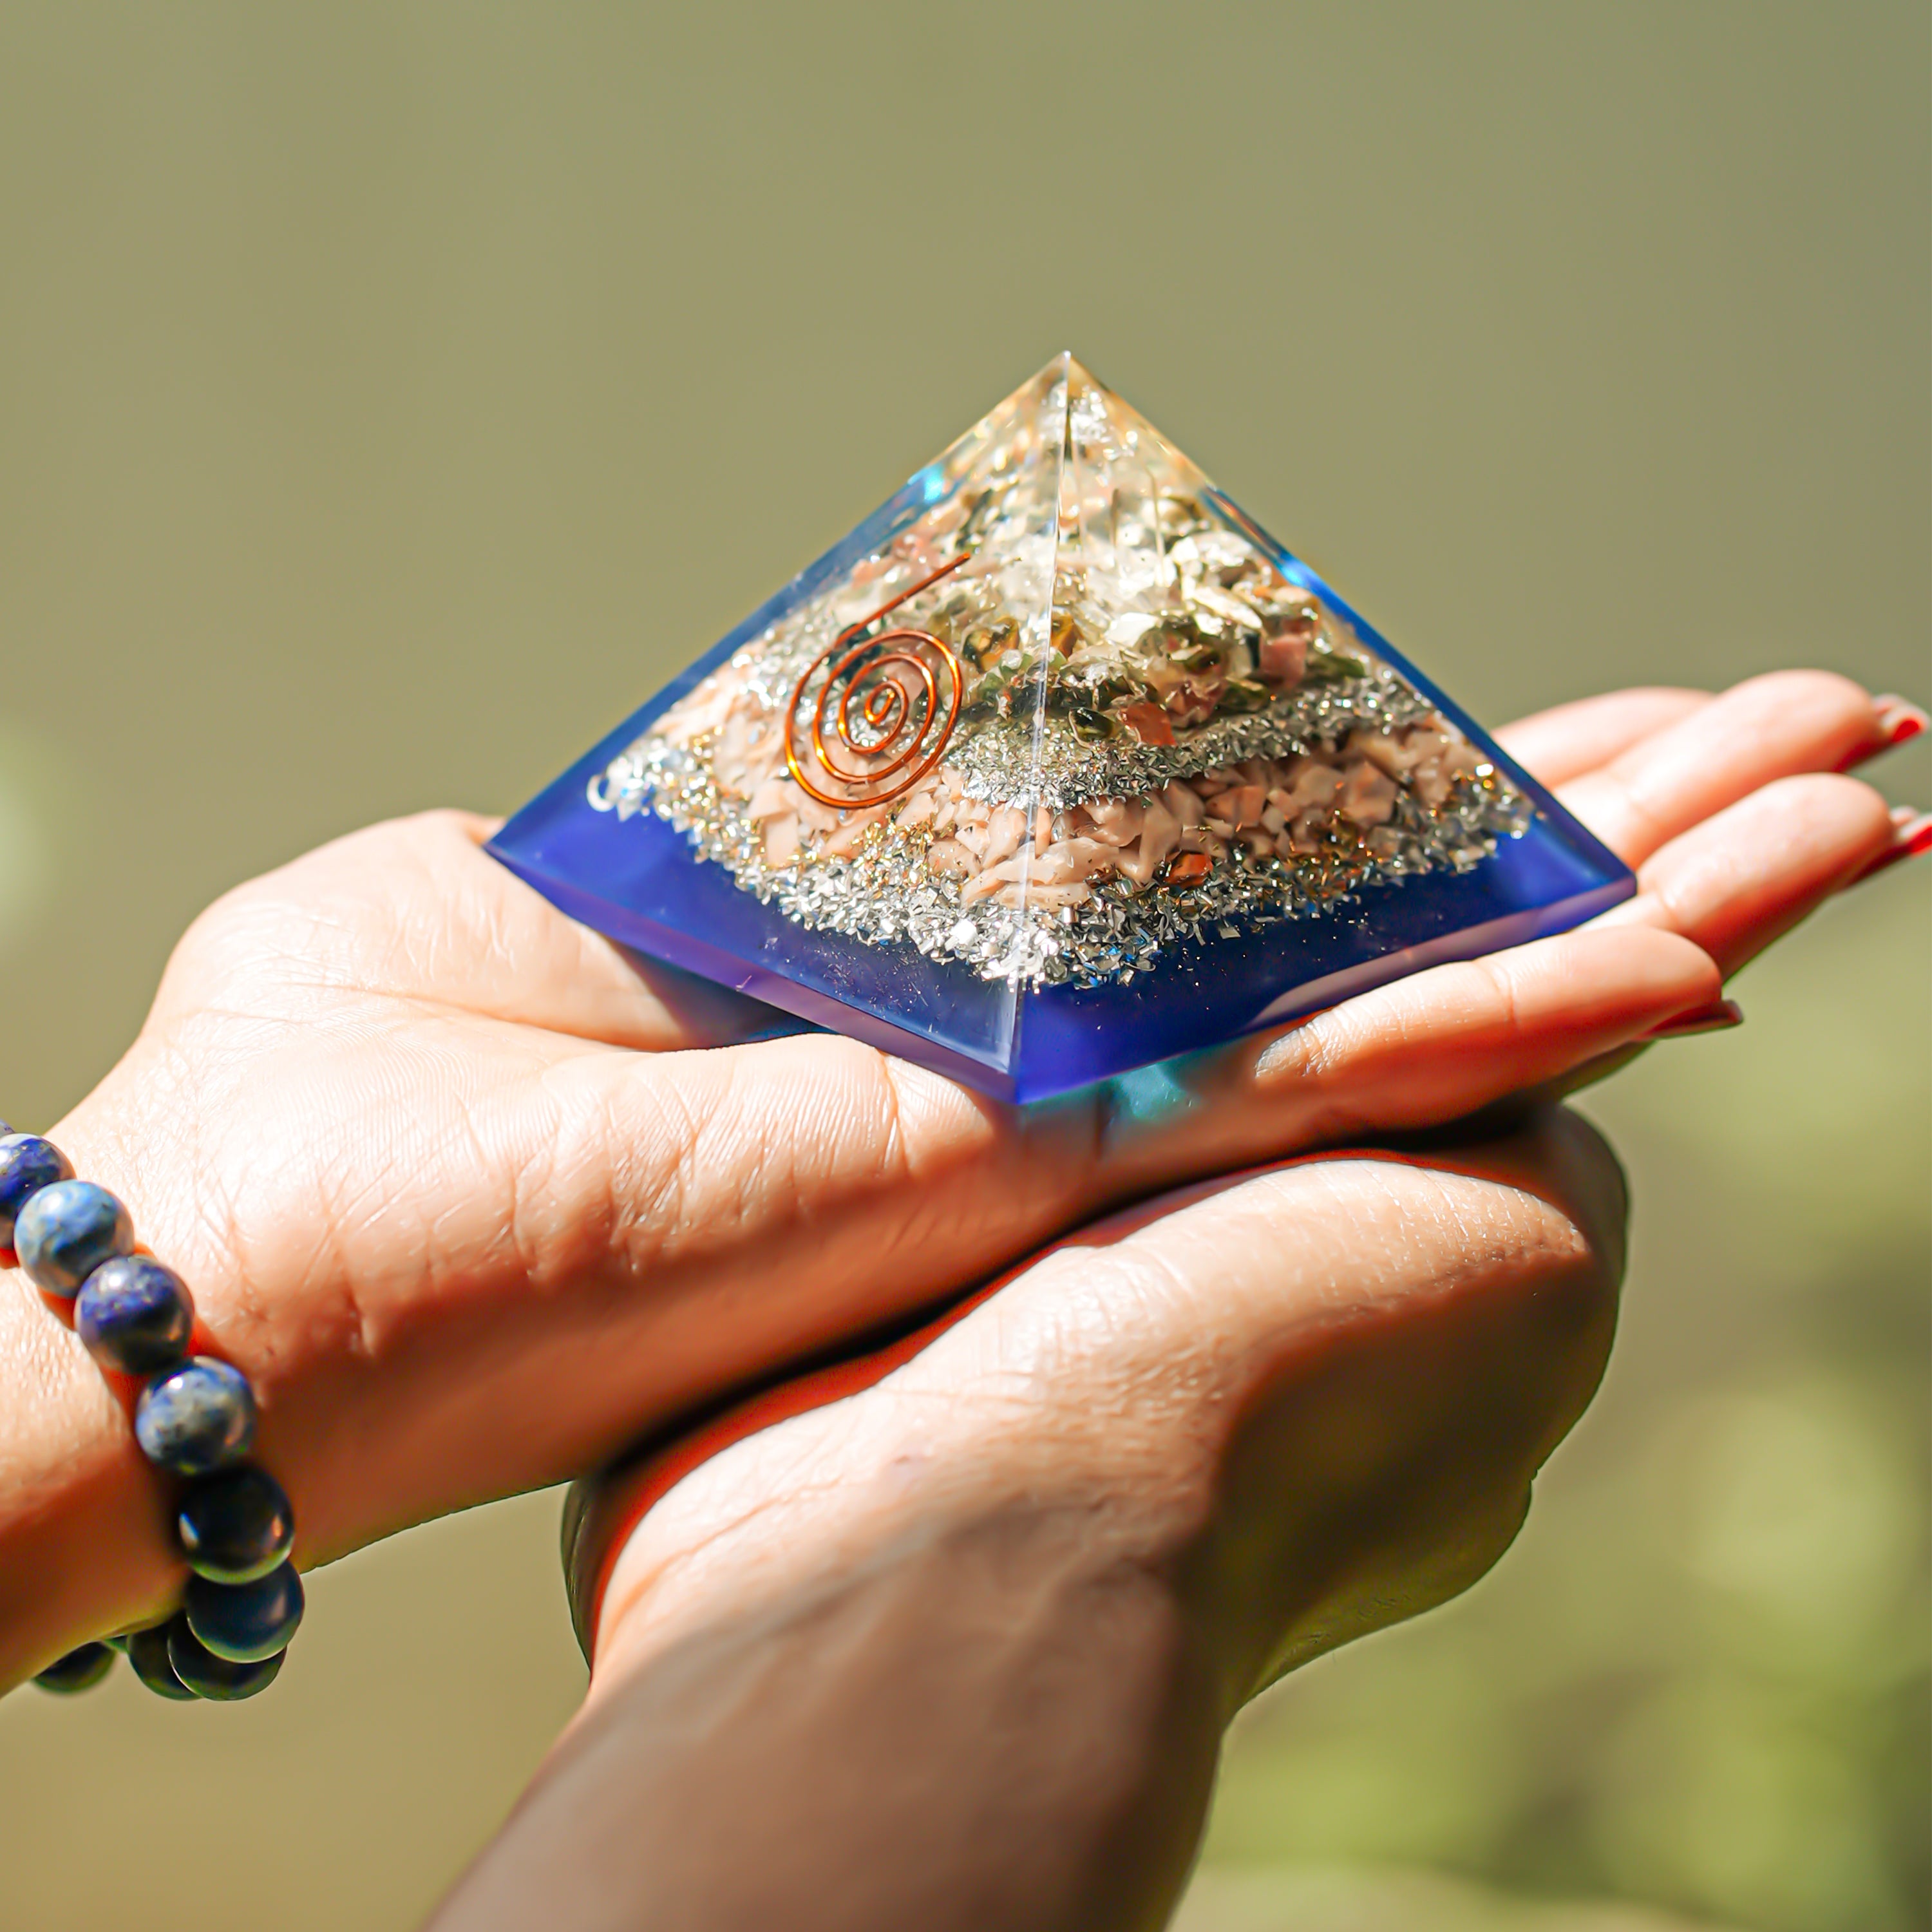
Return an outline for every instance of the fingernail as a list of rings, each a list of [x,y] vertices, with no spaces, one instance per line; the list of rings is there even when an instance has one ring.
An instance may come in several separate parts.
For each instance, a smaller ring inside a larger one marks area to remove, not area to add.
[[[1932,721],[1924,710],[1897,694],[1881,694],[1873,699],[1876,729],[1876,739],[1850,756],[1843,769],[1850,770],[1918,736],[1927,730]]]
[[[1932,851],[1932,814],[1914,813],[1905,808],[1894,812],[1894,831],[1893,844],[1873,860],[1850,882],[1853,884],[1862,882],[1905,860]]]
[[[1730,1029],[1743,1023],[1744,1015],[1738,1003],[1727,998],[1685,1012],[1651,1030],[1643,1038],[1653,1041]]]
[[[1874,700],[1880,728],[1888,746],[1899,745],[1923,734],[1932,723],[1932,717],[1922,708],[1897,694],[1882,694]]]

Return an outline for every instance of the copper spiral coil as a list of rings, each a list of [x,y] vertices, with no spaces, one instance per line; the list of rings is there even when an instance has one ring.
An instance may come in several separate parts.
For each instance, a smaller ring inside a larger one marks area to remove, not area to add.
[[[962,553],[859,622],[846,628],[802,674],[786,710],[784,734],[786,763],[792,778],[815,801],[832,808],[868,807],[890,802],[909,792],[938,764],[956,725],[963,704],[964,676],[960,658],[943,639],[924,629],[898,626],[862,639],[860,632],[965,563],[970,553]],[[808,720],[812,754],[818,770],[832,782],[860,790],[860,796],[841,796],[824,789],[806,774],[796,746],[796,729],[808,683],[829,665]],[[828,712],[841,681],[848,677],[830,722],[832,734],[848,752],[870,760],[888,752],[906,736],[904,745],[884,766],[866,772],[842,766],[827,744]],[[910,696],[898,673],[902,667],[912,673],[918,688]],[[854,700],[868,739],[855,736]],[[940,674],[926,653],[935,653],[946,678],[943,703]],[[882,790],[868,789],[902,772],[898,782]],[[922,694],[926,709],[915,725],[915,706]]]

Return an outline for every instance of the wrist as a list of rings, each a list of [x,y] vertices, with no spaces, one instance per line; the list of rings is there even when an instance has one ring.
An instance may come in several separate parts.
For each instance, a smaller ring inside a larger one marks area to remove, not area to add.
[[[145,1459],[135,1438],[132,1415],[139,1381],[106,1371],[91,1358],[74,1327],[74,1305],[39,1292],[24,1269],[0,1270],[0,1384],[8,1393],[0,1415],[0,1689],[10,1688],[79,1645],[161,1619],[178,1598],[188,1569],[171,1533],[172,1481]],[[140,1162],[130,1157],[143,1138],[140,1125],[116,1100],[120,1082],[115,1075],[46,1133],[83,1178],[97,1180],[132,1208],[138,1228],[148,1195]]]
[[[136,1448],[126,1407],[73,1334],[18,1270],[0,1276],[0,1359],[9,1396],[0,1418],[0,1689],[10,1688],[80,1643],[159,1618],[178,1594],[186,1568],[169,1542],[165,1490]]]
[[[931,1932],[1152,1923],[1180,1891],[1204,1814],[1222,1724],[1218,1683],[1201,1632],[1166,1564],[1141,1561],[1138,1550],[1164,1539],[1071,1496],[1040,1497],[998,1480],[951,1486],[943,1502],[845,1484],[841,1534],[802,1556],[782,1533],[767,1544],[767,1562],[728,1560],[707,1580],[686,1574],[665,1602],[613,1593],[592,1694],[507,1830],[446,1906],[440,1928],[604,1923],[614,1900],[640,1922],[784,1924],[801,1932],[866,1932],[915,1924]],[[757,1820],[758,1857],[742,1856],[741,1824]]]

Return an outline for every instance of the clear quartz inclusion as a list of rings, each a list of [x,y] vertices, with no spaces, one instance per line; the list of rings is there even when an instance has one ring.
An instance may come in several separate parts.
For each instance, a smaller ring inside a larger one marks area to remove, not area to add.
[[[1292,1018],[1405,974],[1572,927],[1634,891],[1630,873],[1347,605],[1070,355],[1058,356],[510,820],[490,849],[566,910],[634,948],[1009,1099],[1034,1100]]]

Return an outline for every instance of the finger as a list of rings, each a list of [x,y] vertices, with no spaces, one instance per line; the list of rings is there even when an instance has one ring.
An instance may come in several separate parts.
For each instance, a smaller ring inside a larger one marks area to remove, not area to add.
[[[1922,813],[1910,806],[1894,806],[1890,812],[1892,829],[1891,842],[1851,883],[1858,884],[1905,860],[1932,852],[1932,814]]]
[[[1549,1116],[1512,1143],[1425,1162],[1363,1156],[1304,1164],[1168,1198],[1083,1234],[902,1343],[764,1395],[602,1490],[576,1554],[605,1586],[598,1676],[620,1670],[722,1596],[747,1615],[808,1550],[842,1558],[881,1516],[915,1516],[928,1530],[993,1496],[1017,1494],[1043,1508],[1106,1508],[1096,1532],[1132,1544],[1116,1554],[1180,1568],[1220,1636],[1230,1707],[1283,1661],[1422,1607],[1479,1574],[1514,1534],[1534,1471],[1576,1418],[1601,1372],[1622,1264],[1622,1192],[1613,1160],[1580,1123]]]
[[[1805,772],[1835,770],[1873,736],[1875,714],[1870,695],[1848,680],[1820,671],[1786,671],[1748,680],[1627,750],[1605,766],[1556,788],[1562,801],[1628,862],[1638,865],[1670,839],[1774,779]]]
[[[1639,896],[1600,917],[1598,927],[1640,922],[1684,934],[1709,952],[1727,976],[1806,916],[1828,897],[1932,844],[1932,825],[1907,808],[1890,808],[1869,788],[1842,776],[1818,775],[1780,781],[1666,846],[1641,869]],[[1554,1102],[1614,1074],[1643,1051],[1646,1042],[1636,1041],[1586,1062],[1519,1096]],[[1653,1039],[1727,1029],[1742,1023],[1743,1015],[1735,1000],[1716,1000],[1655,1031]]]
[[[1876,791],[1850,777],[1818,773],[1777,780],[1665,845],[1639,871],[1640,894],[1597,921],[1599,929],[1642,923],[1686,936],[1714,958],[1726,977],[1869,867],[1894,846],[1894,830],[1891,810]]]
[[[1504,726],[1495,734],[1499,744],[1544,784],[1556,786],[1604,765],[1633,746],[1701,709],[1712,700],[1706,692],[1670,687],[1638,687],[1592,697],[1552,708]]]
[[[1711,693],[1674,687],[1637,687],[1588,698],[1550,709],[1504,726],[1495,734],[1502,747],[1546,784],[1562,784],[1597,769],[1710,703]],[[1840,759],[1838,769],[1848,770],[1924,734],[1929,722],[1923,708],[1895,694],[1882,694],[1871,699],[1869,727]]]
[[[1932,719],[1922,707],[1896,694],[1880,694],[1874,699],[1874,728],[1868,742],[1847,755],[1838,768],[1848,770],[1886,751],[1897,748],[1924,734]]]
[[[1422,973],[1351,1000],[1282,1034],[1244,1042],[1204,1060],[1189,1094],[1194,1106],[1185,1124],[1132,1118],[1112,1122],[1107,1152],[1113,1167],[1143,1185],[1156,1185],[1178,1156],[1192,1172],[1238,1165],[1283,1151],[1438,1126],[1546,1082],[1710,1004],[1720,990],[1716,966],[1694,943],[1652,928],[1643,946],[1623,944],[1641,926],[1613,932],[1584,930]]]

